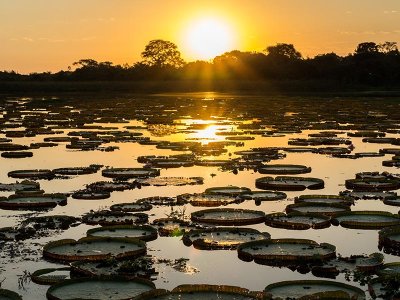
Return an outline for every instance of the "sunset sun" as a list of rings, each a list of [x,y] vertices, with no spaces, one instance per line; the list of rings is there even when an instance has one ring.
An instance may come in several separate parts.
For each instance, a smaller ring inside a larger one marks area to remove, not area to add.
[[[189,26],[186,31],[185,42],[188,49],[195,58],[208,60],[227,51],[231,50],[234,45],[233,39],[234,35],[228,24],[221,20],[208,18],[204,18],[196,21]]]

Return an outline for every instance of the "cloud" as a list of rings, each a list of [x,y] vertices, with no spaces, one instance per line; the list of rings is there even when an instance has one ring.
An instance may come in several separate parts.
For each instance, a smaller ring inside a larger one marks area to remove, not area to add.
[[[396,10],[386,10],[385,9],[384,14],[396,14],[399,12]]]

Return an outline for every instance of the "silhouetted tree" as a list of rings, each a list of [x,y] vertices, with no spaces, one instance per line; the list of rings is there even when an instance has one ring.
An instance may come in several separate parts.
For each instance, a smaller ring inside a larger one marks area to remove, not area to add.
[[[378,53],[379,47],[376,43],[372,42],[362,42],[364,43],[360,43],[355,50],[355,54],[358,55],[369,54],[374,53]]]
[[[269,46],[263,51],[266,52],[268,56],[275,58],[300,59],[302,58],[302,57],[301,53],[297,51],[293,45],[294,44],[279,43],[274,46]]]
[[[398,45],[397,47],[397,42],[389,42],[387,41],[383,43],[378,45],[379,52],[386,54],[393,54],[397,55],[399,54]]]
[[[177,46],[171,42],[158,39],[159,40],[152,40],[146,45],[145,49],[141,54],[142,58],[144,59],[143,62],[145,65],[157,67],[161,68],[162,67],[169,67],[178,68],[184,66],[184,61],[181,57],[181,53],[178,50]]]

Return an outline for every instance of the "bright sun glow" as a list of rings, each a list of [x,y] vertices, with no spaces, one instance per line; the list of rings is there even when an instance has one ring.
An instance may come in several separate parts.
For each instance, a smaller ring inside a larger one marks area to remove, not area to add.
[[[233,50],[233,34],[227,23],[225,23],[221,20],[215,19],[202,19],[197,21],[191,26],[189,26],[186,35],[186,40],[187,46],[195,58],[206,60],[214,58],[216,56],[228,51]]]

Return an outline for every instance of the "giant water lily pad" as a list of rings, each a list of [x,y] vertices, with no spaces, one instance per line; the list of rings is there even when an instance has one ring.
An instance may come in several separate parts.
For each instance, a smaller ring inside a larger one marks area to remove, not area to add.
[[[370,294],[373,299],[394,299],[392,300],[398,299],[399,287],[400,285],[398,280],[389,280],[389,278],[385,277],[377,277],[379,278],[374,278],[368,282],[368,290]]]
[[[26,180],[22,180],[24,181],[13,183],[5,184],[0,183],[0,191],[36,191],[40,189],[40,184],[34,181]]]
[[[142,198],[136,201],[137,204],[142,204],[160,206],[171,206],[179,204],[177,201],[177,199],[173,197],[158,196],[154,196],[152,197]]]
[[[89,213],[83,216],[82,221],[87,224],[94,225],[110,226],[111,225],[119,225],[139,223],[145,223],[148,219],[148,215],[144,213],[136,213],[132,214],[127,212],[111,211],[104,210],[102,211],[98,211]]]
[[[18,294],[17,293],[10,290],[0,288],[0,299],[3,300],[22,300],[23,298]]]
[[[341,213],[336,214],[332,220],[332,224],[336,225],[340,225],[347,228],[362,229],[380,229],[384,227],[396,225],[400,225],[400,216],[392,214],[388,212],[378,211],[354,211]]]
[[[252,191],[248,188],[244,187],[228,186],[225,186],[227,187],[215,187],[206,189],[205,192],[207,194],[213,194],[228,195],[232,196],[236,195],[236,196],[243,193],[248,193]]]
[[[126,278],[134,278],[138,277],[143,278],[150,278],[157,273],[154,268],[154,258],[147,256],[142,256],[134,259],[124,260],[109,259],[104,261],[75,261],[70,264],[72,274],[87,277],[112,276],[122,276]]]
[[[392,206],[400,206],[400,197],[387,197],[389,198],[385,198],[383,201],[384,204]]]
[[[17,195],[12,195],[7,198],[0,200],[0,208],[5,209],[35,209],[52,208],[58,205],[67,205],[67,197],[62,194],[54,194],[32,195],[29,194],[25,195],[15,194]]]
[[[260,223],[264,221],[265,216],[264,212],[260,211],[243,209],[237,209],[227,208],[221,209],[215,208],[217,209],[209,209],[193,212],[191,216],[192,221],[201,223],[205,223],[217,225],[226,225],[230,226],[239,225],[247,225]]]
[[[269,201],[282,200],[286,198],[287,196],[285,193],[276,191],[252,191],[249,193],[244,193],[239,195],[238,197],[239,199],[248,200],[253,200],[257,203],[255,204],[260,204],[262,200],[263,201]]]
[[[249,261],[253,260],[257,263],[272,265],[283,265],[296,263],[319,262],[319,263],[330,259],[336,256],[335,250],[336,250],[335,246],[325,243],[318,244],[317,242],[311,240],[301,239],[271,239],[273,240],[265,239],[267,240],[254,241],[241,244],[238,248],[238,254],[239,258],[245,261]]]
[[[49,259],[68,262],[82,260],[99,261],[111,258],[122,259],[137,257],[146,254],[146,247],[145,243],[136,239],[128,238],[115,238],[93,237],[85,237],[77,241],[70,239],[66,239],[50,242],[45,245],[43,249],[43,256]]]
[[[189,246],[192,245],[196,248],[201,249],[236,249],[238,245],[247,242],[256,240],[269,239],[270,235],[266,232],[262,233],[257,230],[248,228],[226,228],[220,227],[218,228],[213,228],[201,230],[193,230],[187,233],[185,233],[182,239],[185,245]]]
[[[131,202],[133,203],[121,203],[110,206],[110,210],[115,211],[132,212],[136,212],[147,211],[151,210],[153,206],[151,204],[143,202],[141,203]]]
[[[51,179],[55,177],[55,175],[51,170],[43,169],[35,169],[33,170],[17,170],[8,172],[8,177],[16,178],[29,179]]]
[[[159,231],[160,236],[180,236],[184,234],[182,233],[188,232],[192,230],[202,228],[202,227],[195,224],[190,223],[190,222],[175,218],[158,218],[160,219],[155,219],[152,223],[152,225],[158,228],[158,233]]]
[[[197,284],[191,285],[181,285],[175,288],[170,292],[163,290],[156,290],[145,293],[141,297],[142,300],[152,300],[150,299],[159,300],[192,300],[211,299],[226,300],[230,299],[241,300],[245,300],[260,299],[259,293],[253,292],[243,288],[232,286],[219,285]]]
[[[291,204],[286,207],[286,212],[289,213],[295,212],[302,213],[308,213],[319,214],[328,216],[332,216],[339,213],[343,212],[350,211],[350,209],[348,205],[335,204],[319,203],[310,203],[302,202],[304,203],[299,203]]]
[[[58,168],[53,170],[53,173],[59,175],[68,175],[66,176],[73,175],[82,175],[93,174],[97,172],[102,166],[100,165],[91,165],[88,167],[74,167]]]
[[[391,254],[400,256],[400,226],[391,226],[383,229],[379,231],[379,246],[381,249],[382,247],[385,252],[391,253]]]
[[[194,185],[198,185],[203,184],[204,179],[201,177],[155,177],[157,178],[152,178],[138,179],[137,182],[144,186],[175,186]]]
[[[339,193],[342,196],[350,197],[354,199],[362,199],[366,200],[371,199],[381,199],[392,198],[398,195],[394,192],[389,192],[369,191],[350,191],[346,190]]]
[[[281,164],[276,164],[272,165],[264,165],[256,169],[261,174],[300,174],[309,173],[311,172],[311,168],[303,165],[299,165]]]
[[[372,179],[348,179],[350,180],[346,180],[345,185],[346,183],[346,188],[350,189],[361,190],[366,191],[364,190],[378,191],[391,190],[395,190],[399,188],[400,186],[400,181],[398,180],[390,180],[386,179],[382,180]]]
[[[33,156],[33,152],[27,151],[11,151],[9,152],[3,152],[1,153],[1,157],[8,158],[28,158]]]
[[[298,280],[296,281],[284,281],[268,285],[264,291],[270,299],[365,299],[365,293],[359,288],[346,284],[334,281],[312,280]],[[311,298],[301,298],[307,296]],[[315,298],[311,297],[315,294]]]
[[[343,196],[333,195],[302,195],[298,197],[295,197],[294,202],[297,203],[313,203],[318,204],[322,203],[329,204],[339,204],[351,206],[354,202],[353,198]]]
[[[65,267],[63,268],[51,268],[41,269],[34,272],[31,276],[32,281],[38,284],[47,285],[51,285],[59,283],[64,281],[65,280],[70,279],[70,269],[69,267]]]
[[[267,214],[265,220],[266,225],[272,227],[289,229],[296,230],[306,230],[311,228],[315,229],[319,229],[326,228],[330,226],[330,217],[325,216],[316,214],[294,213],[287,214],[283,213],[273,213],[271,214]]]
[[[116,277],[103,278],[81,279],[72,279],[50,287],[46,293],[47,299],[52,300],[83,299],[114,300],[127,300],[136,297],[145,292],[147,292],[155,288],[153,283],[147,280],[141,279],[130,280]]]
[[[102,175],[105,177],[114,178],[125,178],[123,179],[131,178],[159,176],[160,174],[159,170],[155,169],[153,169],[147,168],[149,169],[141,168],[110,168],[102,171]]]
[[[384,255],[380,253],[373,253],[370,255],[353,255],[349,257],[342,257],[340,256],[334,259],[324,262],[324,264],[320,266],[312,266],[312,274],[319,277],[325,277],[332,278],[336,277],[339,273],[360,272],[364,272],[369,273],[374,272],[381,268],[383,264],[384,260]]]
[[[111,196],[110,192],[106,191],[99,191],[87,190],[88,189],[84,190],[77,191],[72,194],[72,198],[80,200],[102,200],[110,198]]]
[[[116,225],[114,226],[109,226],[91,229],[87,230],[87,236],[102,237],[109,237],[134,238],[139,239],[145,241],[151,241],[157,239],[158,233],[157,235],[157,230],[153,227],[146,225],[141,226],[125,225]]]
[[[256,187],[260,189],[264,189],[268,190],[270,189],[274,190],[301,191],[307,189],[320,189],[324,188],[324,181],[321,179],[315,178],[299,177],[279,176],[274,178],[272,177],[264,177],[256,179]]]
[[[181,204],[189,203],[194,206],[213,207],[241,202],[242,201],[235,196],[218,194],[198,193],[193,194],[186,194],[178,195],[177,198],[178,203]]]

